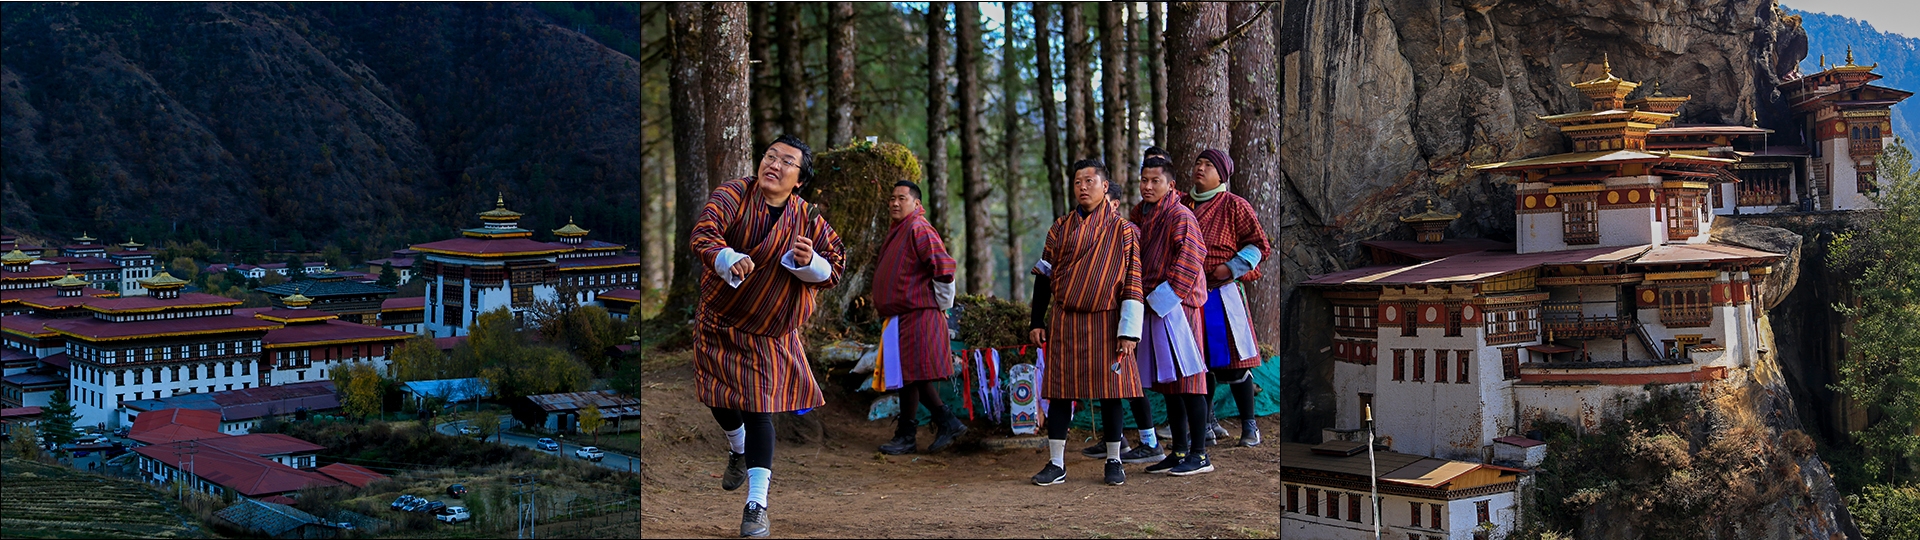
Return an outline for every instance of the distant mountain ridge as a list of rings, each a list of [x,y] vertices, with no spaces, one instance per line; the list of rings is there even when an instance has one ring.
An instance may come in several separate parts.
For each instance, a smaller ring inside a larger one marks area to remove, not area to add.
[[[1800,16],[1808,38],[1808,55],[1799,63],[1800,73],[1809,74],[1823,70],[1818,65],[1823,54],[1828,65],[1845,63],[1847,49],[1851,46],[1856,64],[1866,65],[1877,64],[1876,73],[1885,77],[1874,84],[1912,92],[1920,93],[1920,38],[1879,31],[1868,21],[1832,14],[1799,11],[1783,5],[1791,13]],[[1905,140],[1909,146],[1920,144],[1920,97],[1908,99],[1895,107],[1892,121],[1894,133]]]
[[[571,217],[597,239],[634,244],[638,235],[639,62],[622,50],[638,39],[637,18],[625,4],[583,4],[561,11],[521,4],[25,3],[7,6],[0,29],[0,178],[7,229],[45,238],[68,238],[86,231],[114,241],[196,237],[228,247],[336,244],[370,258],[409,243],[436,240],[477,225],[474,214],[492,207],[497,192],[504,192],[509,208],[528,214],[521,224],[542,240]]]

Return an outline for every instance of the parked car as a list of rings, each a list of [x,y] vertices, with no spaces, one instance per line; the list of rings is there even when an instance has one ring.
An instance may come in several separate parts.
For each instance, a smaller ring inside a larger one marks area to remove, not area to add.
[[[558,442],[550,438],[540,438],[537,442],[537,446],[539,450],[548,451],[559,451],[561,448]]]
[[[423,498],[415,497],[404,506],[402,508],[403,511],[410,512],[418,512],[425,507],[431,502]]]
[[[464,435],[472,435],[478,433],[479,429],[473,426],[469,425],[462,425],[459,429],[460,433]]]
[[[436,517],[437,520],[451,524],[471,520],[471,515],[466,507],[459,506],[443,508]]]
[[[447,507],[445,504],[439,501],[430,501],[415,510],[416,512],[432,513],[436,513]]]
[[[604,457],[604,453],[596,447],[589,446],[578,449],[576,453],[577,458],[585,459],[596,462],[601,461]]]
[[[447,488],[447,494],[451,497],[459,498],[467,493],[467,488],[462,484],[453,484]]]
[[[401,510],[418,498],[412,495],[403,494],[390,504],[390,508],[394,510]]]

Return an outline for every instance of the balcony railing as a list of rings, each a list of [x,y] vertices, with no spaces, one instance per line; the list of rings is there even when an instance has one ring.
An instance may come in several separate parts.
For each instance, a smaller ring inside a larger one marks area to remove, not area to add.
[[[1615,315],[1593,315],[1585,314],[1582,309],[1582,304],[1602,304],[1616,307],[1616,302],[1550,302],[1543,305],[1544,319],[1544,330],[1554,339],[1597,339],[1601,338],[1618,339],[1627,335],[1631,330],[1633,322],[1632,318]]]

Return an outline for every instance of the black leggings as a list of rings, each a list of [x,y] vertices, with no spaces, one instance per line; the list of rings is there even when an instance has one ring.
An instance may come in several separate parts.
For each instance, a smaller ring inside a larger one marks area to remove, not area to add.
[[[1139,430],[1148,430],[1153,428],[1153,419],[1151,413],[1150,402],[1144,397],[1130,398],[1126,400],[1135,419],[1134,427]]]
[[[1123,420],[1121,398],[1099,399],[1102,437],[1103,442],[1122,442],[1121,433]],[[1046,422],[1049,439],[1066,439],[1072,420],[1072,399],[1051,399],[1047,413]]]
[[[1205,453],[1206,441],[1205,424],[1206,418],[1207,397],[1202,394],[1165,394],[1168,414],[1168,420],[1172,433],[1172,447],[1175,452],[1184,452]]]
[[[745,425],[745,442],[746,464],[748,468],[757,467],[770,469],[773,456],[774,442],[773,413],[757,412],[748,412],[726,408],[710,407],[712,414],[723,430],[729,432]]]
[[[1248,374],[1250,368],[1240,368],[1234,369],[1218,368],[1208,372],[1207,395],[1208,411],[1208,417],[1211,418],[1211,405],[1214,392],[1218,380],[1237,381],[1229,384],[1233,396],[1242,420],[1250,420],[1255,418],[1254,386],[1251,378]]]
[[[951,416],[934,385],[932,380],[907,382],[899,391],[900,409],[895,435],[901,437],[910,437],[915,435],[918,427],[917,416],[919,407],[924,405],[932,415],[933,425],[936,430],[943,429]]]

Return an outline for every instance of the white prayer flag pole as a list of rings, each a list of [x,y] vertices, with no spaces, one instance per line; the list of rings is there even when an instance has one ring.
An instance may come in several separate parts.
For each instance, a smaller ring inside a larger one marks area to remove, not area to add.
[[[1380,527],[1380,505],[1377,481],[1377,467],[1375,463],[1374,448],[1374,426],[1370,403],[1364,407],[1365,420],[1368,432],[1368,439],[1367,448],[1369,459],[1370,473],[1369,477],[1372,495],[1374,537],[1377,540],[1381,538]]]

